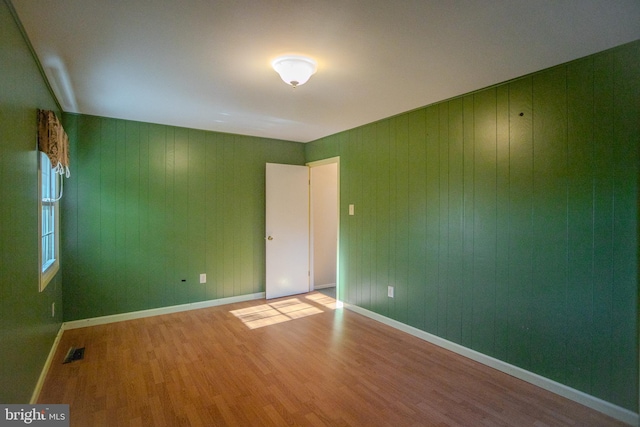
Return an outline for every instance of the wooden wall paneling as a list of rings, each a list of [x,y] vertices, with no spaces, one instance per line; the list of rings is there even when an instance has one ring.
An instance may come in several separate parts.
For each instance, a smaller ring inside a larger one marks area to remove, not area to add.
[[[474,94],[474,217],[474,243],[473,266],[474,273],[472,343],[474,349],[493,356],[495,348],[496,306],[496,238],[497,234],[496,213],[496,146],[497,128],[496,105],[496,88]]]
[[[246,214],[242,212],[243,208],[243,184],[244,178],[241,173],[237,173],[241,170],[241,165],[243,162],[243,151],[241,145],[242,136],[238,135],[233,135],[232,160],[233,167],[232,171],[233,177],[230,182],[231,186],[227,190],[233,193],[228,208],[233,214],[228,225],[233,230],[232,263],[232,295],[241,294],[243,286],[242,281],[242,271],[245,266],[245,260],[243,256],[244,245],[243,234],[241,230]]]
[[[358,167],[358,201],[359,209],[357,222],[359,247],[358,251],[357,288],[357,298],[361,306],[371,310],[372,262],[371,256],[373,252],[371,246],[373,227],[373,214],[374,204],[372,195],[376,181],[372,180],[373,167],[372,169],[373,156],[368,141],[375,130],[375,124],[370,124],[355,130],[356,137],[355,142],[359,160]]]
[[[149,231],[147,255],[149,259],[148,265],[149,287],[148,303],[150,307],[159,307],[169,305],[171,300],[167,278],[169,271],[167,252],[170,248],[168,232],[169,228],[167,221],[167,166],[166,137],[167,129],[163,126],[150,126],[148,132],[149,145],[148,150],[149,177],[148,190],[148,223]],[[116,306],[109,312],[116,312]]]
[[[398,203],[397,186],[398,179],[397,170],[397,122],[393,117],[387,120],[389,127],[389,186],[390,192],[388,201],[389,205],[389,221],[388,225],[391,238],[389,241],[389,263],[388,276],[389,282],[387,286],[394,286],[394,296],[398,289],[398,281],[396,276],[398,268],[397,261],[397,251],[396,244],[398,237],[398,232],[397,228],[398,220],[398,211],[397,207]],[[388,316],[393,319],[397,319],[397,299],[387,297],[387,308]]]
[[[565,380],[566,352],[566,307],[567,259],[567,127],[566,92],[566,68],[559,67],[533,77],[534,186],[533,190],[534,204],[533,228],[534,236],[533,292],[531,295],[536,315],[532,324],[532,345],[537,350],[532,353],[532,366],[534,370],[549,378],[562,382]]]
[[[572,63],[567,66],[567,164],[568,179],[567,204],[568,244],[567,259],[568,263],[566,309],[566,340],[567,364],[565,368],[567,383],[578,389],[591,390],[591,377],[592,353],[587,350],[593,339],[593,261],[594,221],[593,210],[594,204],[593,193],[594,147],[593,136],[594,110],[593,87],[593,58]]]
[[[349,203],[355,205],[355,215],[349,217],[350,224],[349,231],[349,238],[351,242],[349,249],[349,278],[347,288],[349,300],[359,304],[359,298],[361,259],[361,221],[363,204],[361,190],[362,181],[361,177],[362,161],[358,146],[359,138],[358,130],[354,129],[348,132],[348,146],[350,162],[349,167],[350,171],[349,188]]]
[[[238,200],[236,215],[239,222],[237,229],[238,240],[235,275],[238,281],[236,288],[236,295],[248,294],[252,293],[254,288],[253,284],[257,280],[253,276],[254,271],[253,264],[255,259],[253,253],[254,233],[264,227],[264,221],[258,225],[253,223],[255,210],[263,210],[264,202],[259,206],[255,201],[253,186],[255,182],[262,182],[264,174],[260,167],[243,167],[243,164],[253,165],[257,163],[264,165],[264,161],[260,155],[260,150],[254,150],[250,141],[249,137],[239,136],[236,139],[236,157],[239,161],[236,169],[243,172],[237,175],[238,180],[237,184]]]
[[[463,187],[464,191],[463,220],[462,275],[461,304],[461,326],[460,343],[469,348],[473,346],[474,304],[474,229],[475,221],[474,217],[475,187],[474,181],[475,171],[474,153],[475,149],[475,136],[474,95],[468,95],[463,98]]]
[[[117,135],[117,126],[115,120],[103,118],[100,120],[99,146],[100,150],[99,181],[100,209],[99,217],[100,231],[99,245],[95,247],[100,253],[99,275],[93,286],[99,289],[102,308],[102,312],[109,313],[116,309],[118,305],[118,300],[122,298],[114,277],[119,268],[118,260],[119,256],[116,245],[116,239],[118,231],[116,220],[115,200],[118,196],[116,187],[117,177],[116,171],[117,163],[117,155],[115,147]]]
[[[425,276],[426,291],[424,304],[425,314],[425,330],[435,335],[438,331],[440,295],[439,272],[440,218],[440,172],[439,168],[440,160],[440,106],[431,106],[426,109],[426,190],[426,231]]]
[[[62,233],[63,254],[68,253],[73,253],[73,258],[67,260],[62,270],[63,276],[63,281],[72,280],[79,282],[81,272],[79,266],[81,262],[79,255],[79,229],[78,225],[80,209],[79,210],[80,188],[77,180],[68,180],[66,183],[65,193],[67,193],[67,197],[63,198],[63,225],[70,225],[73,230],[69,233]],[[68,308],[65,311],[65,318],[68,312],[74,311],[79,314],[83,308],[67,303],[79,298],[82,288],[67,289],[63,294],[63,305]],[[78,145],[70,147],[70,162],[77,164],[79,158],[80,158]],[[78,133],[80,130],[79,123],[76,122],[75,125]],[[80,168],[76,168],[74,176],[80,173]],[[73,209],[67,209],[73,203]]]
[[[349,257],[351,252],[350,247],[352,223],[352,217],[348,215],[348,205],[352,203],[350,186],[345,183],[350,182],[351,164],[350,151],[348,141],[348,131],[339,135],[341,142],[341,147],[340,151],[341,159],[340,174],[341,172],[340,189],[340,211],[339,215],[340,227],[340,251],[339,255],[340,263],[339,279],[342,286],[337,291],[340,295],[341,301],[349,302],[349,290],[350,286],[349,282],[351,275],[350,265],[351,263]]]
[[[593,130],[594,134],[594,156],[593,183],[594,205],[593,209],[594,221],[593,261],[594,267],[592,272],[594,284],[592,343],[591,350],[593,357],[591,369],[591,388],[593,395],[611,401],[613,384],[611,378],[613,358],[612,346],[613,308],[611,286],[613,279],[613,237],[614,233],[613,220],[613,177],[614,163],[611,136],[614,131],[613,123],[614,107],[613,84],[613,53],[594,56],[594,108],[593,112],[594,120]]]
[[[219,283],[217,287],[218,291],[218,297],[224,297],[230,295],[232,288],[228,284],[230,276],[230,257],[233,241],[228,241],[227,232],[231,231],[226,228],[227,222],[228,210],[225,204],[228,198],[228,175],[231,171],[228,163],[229,149],[229,145],[232,141],[232,137],[227,135],[223,135],[218,142],[218,154],[219,158],[218,162],[217,183],[218,191],[216,198],[218,205],[215,213],[219,215],[216,219],[216,228],[218,231],[218,244],[216,252],[219,258],[218,262],[219,268]]]
[[[363,128],[356,128],[351,132],[352,138],[353,150],[357,155],[356,172],[354,182],[354,188],[356,192],[354,199],[355,204],[358,211],[355,219],[355,234],[357,243],[356,248],[353,254],[355,258],[354,271],[355,275],[354,284],[355,299],[358,305],[368,305],[363,295],[363,290],[366,286],[363,282],[364,272],[366,267],[365,238],[369,225],[366,221],[369,207],[369,201],[364,193],[364,187],[369,185],[366,175],[366,155],[363,150]]]
[[[396,185],[396,201],[395,208],[397,212],[396,223],[396,256],[395,260],[396,266],[395,280],[396,284],[394,294],[396,314],[396,320],[409,324],[410,320],[408,316],[408,303],[409,287],[413,285],[408,281],[409,257],[409,241],[410,237],[409,220],[409,170],[408,166],[409,160],[409,141],[408,128],[409,122],[407,114],[398,116],[393,119],[396,123]]]
[[[234,168],[235,168],[234,149],[235,137],[232,135],[225,135],[223,146],[223,180],[224,186],[222,198],[224,208],[223,213],[224,222],[223,227],[223,234],[224,246],[222,254],[224,258],[224,274],[223,297],[229,297],[234,295],[234,270],[236,234],[236,230],[234,224],[236,214],[232,209],[235,203],[235,197],[237,197],[234,186],[235,185]]]
[[[337,290],[337,295],[341,301],[347,301],[348,295],[347,291],[349,276],[349,241],[351,222],[348,213],[348,205],[351,203],[349,186],[345,185],[348,181],[350,160],[348,150],[347,137],[347,133],[343,132],[335,137],[339,140],[340,148],[339,154],[340,156],[340,206],[339,219],[340,223],[339,248],[339,269],[338,273],[340,285]]]
[[[116,167],[115,171],[116,181],[116,197],[114,202],[115,206],[116,222],[116,247],[118,271],[116,278],[116,282],[120,284],[128,283],[128,268],[127,233],[128,205],[126,197],[127,191],[127,122],[119,122],[117,126],[115,146],[116,154]],[[127,308],[127,299],[128,289],[124,288],[117,293],[117,305],[124,304]],[[88,312],[84,314],[81,318],[90,317],[89,312],[92,306],[88,305],[86,308]],[[83,131],[81,135],[92,136],[92,132]],[[89,141],[84,140],[79,143],[90,145]],[[82,233],[81,241],[86,240],[86,236]],[[99,310],[100,315],[103,315],[105,311]],[[94,306],[93,311],[97,311]],[[86,191],[90,191],[89,187]]]
[[[134,311],[138,307],[143,306],[148,292],[141,278],[140,269],[146,269],[145,260],[142,255],[140,237],[142,225],[146,219],[142,215],[142,207],[140,182],[141,154],[141,122],[126,122],[125,127],[125,154],[124,191],[121,196],[124,200],[124,220],[122,226],[124,230],[124,250],[125,254],[124,265],[125,272],[124,283],[128,284],[123,290],[121,304],[125,311]]]
[[[244,146],[243,141],[244,137],[240,135],[234,135],[233,140],[233,152],[234,172],[233,189],[234,195],[232,204],[228,208],[233,211],[234,215],[233,221],[231,225],[234,231],[233,260],[233,295],[242,295],[245,291],[245,285],[244,281],[247,273],[253,272],[253,268],[249,266],[253,263],[253,254],[247,252],[247,238],[246,234],[247,228],[252,226],[247,222],[248,207],[246,199],[251,197],[251,188],[247,188],[247,183],[251,182],[251,172],[249,167],[244,173],[236,173],[244,168],[242,165],[250,159],[251,154]]]
[[[232,277],[232,295],[241,294],[242,286],[242,270],[244,266],[242,233],[240,228],[243,226],[243,215],[241,211],[243,206],[243,178],[242,173],[238,173],[241,169],[241,165],[243,162],[243,154],[240,141],[241,137],[235,134],[233,138],[232,157],[232,161],[233,167],[232,171],[233,177],[230,181],[231,187],[226,190],[233,194],[227,207],[233,214],[228,225],[233,230],[232,261],[231,269]]]
[[[510,216],[509,196],[510,190],[510,145],[509,122],[510,118],[509,103],[509,85],[501,85],[496,88],[496,183],[496,274],[495,288],[496,292],[495,305],[495,341],[494,356],[504,361],[508,355],[509,343],[508,339],[509,329],[509,297],[510,293],[509,280],[509,229],[508,225]]]
[[[205,140],[205,156],[206,170],[204,178],[204,197],[206,221],[205,226],[206,263],[205,268],[207,275],[207,282],[205,286],[206,293],[205,299],[218,299],[218,285],[223,283],[222,269],[223,251],[223,242],[221,222],[221,205],[219,198],[223,191],[221,181],[218,177],[223,164],[220,158],[219,149],[221,145],[220,140],[220,135],[216,133],[207,133]]]
[[[534,350],[531,341],[531,322],[534,315],[531,304],[533,266],[532,251],[533,238],[532,229],[533,201],[532,197],[533,185],[533,151],[532,78],[528,77],[509,83],[509,121],[510,125],[509,158],[509,255],[509,276],[508,345],[507,362],[526,369],[531,369],[531,355]]]
[[[150,179],[149,148],[149,134],[151,125],[147,123],[140,123],[139,146],[139,214],[140,218],[139,225],[139,240],[138,257],[141,261],[140,264],[136,269],[136,274],[135,281],[140,283],[140,294],[141,307],[148,308],[152,308],[149,296],[153,289],[153,285],[151,281],[151,260],[149,255],[150,251],[150,235],[151,231],[150,224],[150,202],[149,197],[151,177]]]
[[[191,246],[188,233],[189,229],[188,223],[190,206],[189,201],[189,130],[184,128],[174,128],[174,201],[173,208],[174,214],[172,227],[174,232],[172,244],[174,248],[174,293],[173,304],[184,304],[190,302],[189,288],[196,285],[196,277],[190,271]]]
[[[382,259],[382,254],[386,253],[388,258],[390,241],[389,228],[389,167],[390,163],[389,154],[389,126],[388,121],[382,121],[372,124],[371,145],[372,156],[370,162],[370,179],[373,186],[370,214],[372,219],[370,228],[371,252],[371,279],[372,283],[371,302],[371,310],[381,310],[386,312],[388,307],[387,287],[390,283],[388,273],[388,259]]]
[[[99,188],[100,178],[100,150],[97,146],[86,144],[77,147],[78,151],[77,173],[78,185],[78,220],[76,225],[78,229],[78,235],[83,237],[78,241],[78,262],[76,266],[78,272],[77,281],[79,294],[83,296],[79,312],[86,315],[88,310],[93,309],[101,314],[105,313],[102,304],[103,290],[96,290],[95,285],[92,281],[92,271],[100,269],[100,223],[99,219],[100,205],[100,193],[93,188]],[[87,120],[82,122],[80,132],[89,132],[100,135],[100,117],[91,117]]]
[[[2,256],[0,256],[0,285],[0,318],[4,320],[5,318],[10,316],[10,306],[6,303],[10,301],[12,295],[11,286],[4,285],[10,282],[12,268],[16,268],[12,261],[12,253],[9,249],[12,245],[13,234],[9,232],[5,227],[0,234],[0,248]],[[9,144],[0,144],[0,178],[3,183],[9,183],[13,174],[10,161],[11,155]],[[14,211],[7,202],[0,204],[0,220],[4,223],[8,223],[13,219]],[[8,197],[14,197],[15,188],[5,185],[0,188],[0,194],[3,198]],[[0,327],[0,333],[4,343],[7,341],[12,329],[5,327],[11,324],[8,322],[3,322],[4,327]],[[4,129],[9,129],[4,122],[10,117],[0,116],[0,135],[4,136],[6,132]],[[3,347],[0,351],[0,358],[7,361],[11,352]],[[6,369],[0,368],[4,379]]]
[[[37,185],[38,181],[38,159],[34,148],[36,143],[37,127],[37,114],[36,109],[21,108],[18,114],[11,114],[6,125],[14,129],[7,137],[11,140],[13,146],[7,154],[7,158],[2,160],[7,164],[5,178],[1,185],[11,188],[11,203],[2,202],[11,205],[7,220],[7,244],[10,248],[7,260],[11,304],[6,308],[15,313],[26,313],[29,306],[29,298],[23,297],[32,293],[24,290],[27,286],[38,292],[38,242],[37,238],[39,234],[38,225]],[[30,260],[33,264],[27,264],[26,260]],[[36,279],[36,283],[31,282]]]
[[[614,366],[627,366],[629,372],[617,368],[613,374],[612,382],[616,385],[613,398],[624,406],[638,409],[638,371],[639,367],[638,324],[629,319],[638,319],[640,275],[638,269],[639,260],[638,227],[638,210],[640,206],[638,181],[640,172],[640,43],[617,50],[614,60],[614,137],[612,141],[614,148],[614,204],[613,293],[612,297],[614,306],[612,322],[616,326],[613,331],[612,344],[615,351],[613,362]]]
[[[355,215],[347,217],[348,225],[347,231],[349,243],[348,248],[348,260],[345,266],[348,270],[346,289],[346,297],[348,302],[358,303],[358,287],[359,267],[360,241],[359,237],[361,212],[360,211],[361,206],[360,189],[360,173],[361,161],[358,154],[357,139],[357,135],[355,130],[351,130],[347,132],[347,138],[348,164],[346,169],[349,171],[348,180],[348,204],[354,204],[355,208]]]
[[[446,262],[442,267],[447,270],[447,310],[445,331],[447,339],[457,343],[461,343],[463,326],[462,321],[463,302],[462,297],[463,272],[464,222],[464,128],[463,115],[463,98],[457,98],[449,102],[448,120],[449,124],[448,129],[448,196],[447,234],[448,236]]]
[[[7,327],[10,322],[4,322],[5,317],[8,317],[9,308],[5,305],[10,301],[11,291],[10,286],[6,286],[10,278],[9,272],[11,260],[9,255],[11,244],[10,234],[5,229],[0,235],[0,276],[0,309],[0,319],[3,319],[4,327],[0,327],[0,338],[3,342],[7,342],[12,330]],[[9,182],[10,170],[9,163],[10,153],[8,144],[2,144],[0,147],[0,180],[5,183]],[[12,211],[7,202],[0,205],[0,221],[7,223],[12,219]],[[14,189],[0,188],[0,197],[5,198],[13,195]],[[11,356],[11,352],[4,347],[0,351],[0,360],[8,360]],[[7,128],[4,122],[7,118],[0,116],[0,129],[6,129]],[[0,375],[5,379],[7,368],[0,368]],[[5,131],[0,130],[0,137],[4,137]]]
[[[248,244],[251,240],[247,236],[247,228],[252,226],[248,220],[250,214],[248,211],[250,204],[251,183],[252,175],[253,171],[248,171],[244,173],[236,173],[243,170],[245,164],[251,164],[251,158],[256,154],[248,150],[244,143],[245,137],[241,135],[236,135],[234,139],[234,161],[236,162],[234,188],[237,196],[234,200],[234,204],[232,208],[236,215],[235,221],[236,235],[234,262],[234,294],[240,295],[250,288],[245,282],[247,275],[251,275],[253,271],[252,265],[253,257],[252,251]]]
[[[408,286],[407,294],[408,306],[408,320],[410,325],[421,329],[425,328],[425,310],[424,303],[426,292],[426,162],[426,109],[420,109],[408,114],[408,169],[409,173],[408,182],[409,210],[409,231]]]
[[[124,246],[124,225],[126,221],[125,212],[124,196],[126,187],[125,172],[126,148],[126,124],[122,122],[116,122],[115,127],[115,136],[113,142],[111,142],[112,149],[115,153],[115,162],[111,171],[114,176],[114,198],[112,202],[114,213],[114,226],[113,230],[115,259],[116,262],[113,279],[116,284],[122,283],[126,283],[126,271],[124,267],[126,262],[127,256]],[[126,290],[122,289],[114,290],[113,295],[116,299],[115,303],[119,305],[126,296]],[[81,141],[78,145],[91,145],[94,141],[90,139],[89,141]],[[79,135],[89,135],[89,139],[96,136],[86,133],[79,133]],[[90,317],[87,311],[81,318]],[[100,143],[105,143],[109,146],[109,142],[100,140]],[[94,309],[97,313],[104,314],[104,312]]]
[[[270,140],[263,143],[258,149],[247,140],[248,150],[254,153],[250,158],[252,166],[254,180],[248,184],[250,194],[254,195],[251,200],[250,206],[251,212],[248,220],[250,225],[247,231],[248,238],[251,243],[252,261],[252,265],[251,278],[248,284],[249,293],[265,292],[265,280],[266,272],[264,259],[266,259],[265,234],[265,223],[266,219],[265,212],[265,174],[264,169],[267,157],[267,153],[271,144],[278,144],[278,142]]]
[[[175,128],[171,127],[166,127],[166,132],[164,140],[166,152],[165,185],[166,190],[165,209],[166,238],[167,240],[165,260],[167,267],[167,273],[165,277],[165,285],[166,289],[167,305],[175,304],[176,286],[177,279],[175,271],[176,265],[176,248],[175,244],[176,234],[176,230],[174,226],[176,219],[175,205],[176,201],[176,184],[175,180],[176,170],[176,153]]]
[[[438,303],[437,305],[438,313],[437,336],[446,337],[447,326],[446,328],[448,309],[448,288],[450,279],[448,265],[449,243],[449,228],[448,224],[449,210],[449,133],[449,102],[439,104],[439,114],[438,167],[438,181],[439,185],[437,194],[439,210],[438,220],[439,232],[438,251],[437,255],[438,265],[438,274],[437,278],[438,290]]]
[[[304,144],[304,158],[306,162],[311,162],[325,159],[338,156],[342,148],[340,142],[346,132],[343,132],[336,134],[307,143]]]
[[[207,166],[206,161],[205,131],[189,130],[188,165],[188,200],[189,206],[187,232],[189,247],[189,277],[188,286],[189,302],[201,301],[206,299],[206,284],[201,284],[199,275],[206,272],[206,220],[207,216],[205,194],[206,183],[205,179]]]
[[[176,255],[177,250],[176,245],[176,239],[177,233],[176,222],[180,220],[177,216],[176,207],[178,200],[177,194],[180,190],[176,183],[177,167],[176,159],[177,155],[176,138],[176,129],[172,127],[167,127],[167,132],[165,138],[166,150],[167,150],[165,178],[167,192],[166,205],[166,226],[168,241],[166,262],[168,266],[167,275],[167,284],[169,300],[173,304],[176,295],[179,291],[179,287],[178,283],[180,279],[176,273],[178,262]]]
[[[77,265],[79,261],[77,256],[78,250],[78,230],[77,226],[78,216],[78,182],[74,179],[69,179],[65,181],[64,197],[61,201],[61,228],[63,232],[61,236],[60,245],[61,252],[64,258],[64,263],[62,266],[62,280],[66,283],[77,283],[78,270]],[[70,139],[70,151],[69,153],[70,163],[77,165],[78,155],[77,145],[78,125],[78,116],[74,115],[64,114],[64,125]],[[80,307],[72,302],[78,299],[79,290],[71,287],[66,287],[62,297],[64,316],[65,320],[70,315],[78,315]],[[78,169],[74,167],[74,175],[78,173]]]
[[[362,270],[360,294],[360,300],[363,308],[372,309],[373,302],[373,298],[375,294],[375,266],[373,257],[375,253],[375,238],[376,224],[377,220],[375,216],[376,188],[376,175],[377,175],[374,149],[375,139],[376,123],[363,127],[360,136],[359,149],[363,154],[362,159],[363,177],[361,191],[362,199],[360,212],[362,229]]]
[[[373,150],[376,154],[375,173],[376,190],[375,195],[375,216],[376,220],[375,227],[375,250],[373,266],[375,270],[374,274],[376,286],[375,292],[372,296],[373,301],[372,310],[386,316],[388,315],[388,303],[387,288],[391,283],[389,271],[390,246],[392,238],[390,227],[390,172],[389,121],[385,120],[376,124],[376,141]]]

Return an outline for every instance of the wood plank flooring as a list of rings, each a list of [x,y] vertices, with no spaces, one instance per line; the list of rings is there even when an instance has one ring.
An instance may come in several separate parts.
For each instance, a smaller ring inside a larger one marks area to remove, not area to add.
[[[70,403],[71,427],[112,426],[420,426],[620,426],[624,424],[583,406],[347,310],[334,309],[336,301],[318,292],[270,301],[261,300],[65,331],[40,396],[39,403]],[[70,346],[85,347],[84,360],[61,364]]]

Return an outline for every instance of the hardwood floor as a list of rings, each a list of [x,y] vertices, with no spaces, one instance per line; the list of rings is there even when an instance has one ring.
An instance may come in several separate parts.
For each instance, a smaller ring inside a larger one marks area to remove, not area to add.
[[[71,426],[281,426],[285,425],[328,426],[620,426],[624,424],[583,406],[347,310],[334,309],[335,301],[319,292],[269,301],[260,300],[65,331],[39,398],[39,403],[70,403]],[[85,347],[84,360],[61,364],[70,346]]]

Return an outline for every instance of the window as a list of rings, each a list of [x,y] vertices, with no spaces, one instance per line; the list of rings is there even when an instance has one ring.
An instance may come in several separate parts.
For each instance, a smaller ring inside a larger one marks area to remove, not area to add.
[[[40,191],[40,262],[40,291],[43,291],[50,281],[55,275],[59,268],[59,199],[60,195],[58,194],[60,177],[52,168],[51,163],[47,155],[39,151],[40,181],[39,185]]]

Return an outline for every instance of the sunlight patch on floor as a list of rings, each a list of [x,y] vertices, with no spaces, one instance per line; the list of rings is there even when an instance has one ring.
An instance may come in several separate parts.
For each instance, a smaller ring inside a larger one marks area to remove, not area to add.
[[[229,311],[230,313],[237,317],[250,329],[255,329],[285,322],[321,313],[328,310],[303,302],[297,298],[290,298],[247,308]],[[335,309],[335,301],[328,297],[314,294],[306,297],[315,303],[331,309]],[[330,308],[330,303],[323,300],[326,298],[334,302],[334,306]],[[310,297],[316,297],[323,302],[316,300]]]
[[[335,299],[320,293],[314,293],[304,297],[329,309],[334,310],[337,308],[337,303]]]

